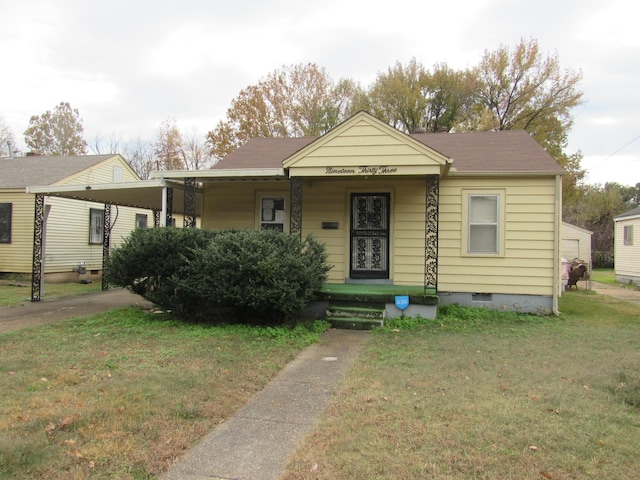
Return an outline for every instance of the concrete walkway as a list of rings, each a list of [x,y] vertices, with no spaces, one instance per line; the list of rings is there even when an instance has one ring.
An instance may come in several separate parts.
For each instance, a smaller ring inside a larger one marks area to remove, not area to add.
[[[0,333],[11,332],[22,328],[33,327],[65,320],[71,318],[105,312],[111,309],[137,305],[145,307],[152,307],[151,303],[125,289],[116,288],[105,291],[100,291],[53,299],[45,299],[39,302],[33,302],[27,301],[19,305],[8,307],[0,307]]]
[[[595,291],[598,294],[607,295],[622,300],[637,304],[640,304],[640,290],[626,288],[620,285],[614,285],[595,282],[591,282],[591,289]]]
[[[324,334],[321,342],[306,349],[273,380],[247,404],[227,421],[219,426],[172,466],[162,479],[167,480],[266,480],[277,479],[282,473],[288,460],[304,437],[315,427],[326,404],[333,394],[334,387],[356,358],[361,348],[369,337],[369,333],[365,331],[331,330]]]

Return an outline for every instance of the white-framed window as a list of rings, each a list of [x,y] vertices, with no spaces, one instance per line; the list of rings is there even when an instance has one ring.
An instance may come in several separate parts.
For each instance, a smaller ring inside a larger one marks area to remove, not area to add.
[[[104,210],[91,208],[90,211],[90,223],[89,244],[103,244],[104,228]]]
[[[499,254],[501,250],[500,240],[501,238],[501,198],[499,194],[489,193],[472,193],[467,196],[467,245],[466,254]]]
[[[113,169],[113,181],[114,183],[118,183],[122,182],[122,168],[118,166],[114,166]]]
[[[633,245],[633,225],[625,225],[623,231],[623,235],[624,239],[623,241],[624,245]]]
[[[283,232],[286,232],[286,221],[285,198],[284,196],[269,195],[260,197],[259,210],[259,229],[264,230],[268,229]]]
[[[148,216],[145,214],[141,214],[137,213],[135,217],[135,228],[138,229],[147,228]]]

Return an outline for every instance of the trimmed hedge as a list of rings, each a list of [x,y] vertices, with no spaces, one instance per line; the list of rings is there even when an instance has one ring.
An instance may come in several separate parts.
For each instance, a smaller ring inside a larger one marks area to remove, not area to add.
[[[181,316],[206,316],[218,307],[232,307],[241,318],[253,320],[259,318],[274,321],[285,321],[305,307],[326,281],[329,268],[324,245],[309,236],[301,242],[298,237],[274,231],[225,231],[217,233],[205,230],[157,228],[136,230],[127,241],[109,256],[105,270],[108,282],[125,287],[158,305]]]

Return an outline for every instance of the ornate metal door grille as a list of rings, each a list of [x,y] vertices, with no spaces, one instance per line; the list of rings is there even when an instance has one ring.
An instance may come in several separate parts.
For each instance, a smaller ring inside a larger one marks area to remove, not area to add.
[[[388,193],[377,193],[375,194],[352,194],[351,199],[351,256],[350,277],[364,279],[389,279],[389,211],[390,197]]]

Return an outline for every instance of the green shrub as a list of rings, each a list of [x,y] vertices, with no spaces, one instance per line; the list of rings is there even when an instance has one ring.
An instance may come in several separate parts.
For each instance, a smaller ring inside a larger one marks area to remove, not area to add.
[[[230,231],[221,233],[205,247],[199,248],[187,262],[184,276],[179,288],[191,298],[207,298],[208,305],[233,307],[242,317],[256,317],[283,321],[304,308],[326,281],[329,268],[324,245],[309,236],[302,242],[295,236],[267,230],[263,231]]]
[[[180,308],[181,303],[185,301],[176,289],[186,261],[193,253],[195,248],[207,245],[215,235],[213,231],[197,229],[180,229],[165,227],[164,228],[136,229],[118,248],[113,250],[107,259],[104,272],[107,282],[128,288],[133,292],[166,309]]]
[[[243,319],[249,316],[284,321],[307,305],[326,280],[329,269],[324,245],[309,236],[302,243],[298,237],[274,231],[228,231],[217,233],[204,230],[163,228],[136,230],[108,259],[105,271],[108,282],[123,286],[180,316],[207,316],[214,308],[231,306]]]

